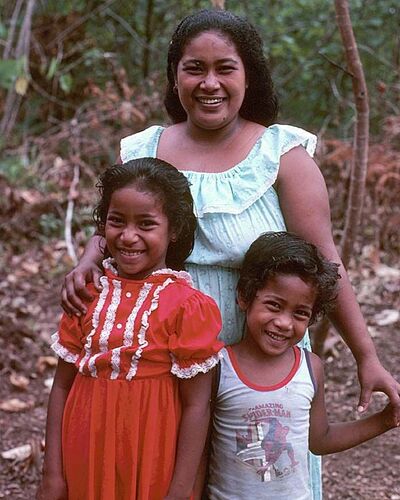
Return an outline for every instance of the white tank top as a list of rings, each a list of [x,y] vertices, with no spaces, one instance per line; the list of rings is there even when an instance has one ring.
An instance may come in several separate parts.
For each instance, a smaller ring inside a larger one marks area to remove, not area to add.
[[[308,357],[303,349],[294,346],[295,361],[289,375],[278,384],[270,387],[262,387],[252,384],[241,372],[231,348],[223,349],[223,357],[221,361],[221,372],[214,416],[212,447],[208,492],[210,500],[256,500],[260,499],[275,500],[311,500],[308,466],[308,450],[309,416],[311,403],[316,390]]]

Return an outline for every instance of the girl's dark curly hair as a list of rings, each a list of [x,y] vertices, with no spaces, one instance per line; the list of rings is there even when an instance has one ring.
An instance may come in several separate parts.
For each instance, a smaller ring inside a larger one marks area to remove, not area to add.
[[[270,277],[279,274],[288,274],[297,276],[314,287],[316,292],[316,298],[312,313],[310,324],[319,316],[329,311],[334,305],[337,296],[338,282],[340,278],[338,271],[339,265],[328,260],[321,254],[315,246],[292,233],[284,232],[269,232],[263,234],[253,242],[245,255],[237,287],[238,294],[246,304],[250,305],[254,299],[258,290],[264,287]]]
[[[242,118],[267,126],[275,122],[278,110],[278,102],[267,61],[263,53],[262,41],[256,30],[248,21],[226,10],[202,10],[184,18],[177,27],[173,35],[169,46],[167,68],[167,77],[168,81],[164,103],[170,117],[174,123],[186,121],[187,115],[179,99],[178,95],[174,90],[178,63],[182,57],[185,47],[191,40],[201,33],[208,31],[218,32],[227,37],[233,42],[244,65],[248,86],[246,90],[244,100],[239,113]]]
[[[197,223],[193,208],[193,200],[186,177],[174,167],[165,161],[154,158],[139,158],[127,162],[123,164],[110,167],[100,176],[97,186],[100,194],[100,199],[93,212],[93,217],[96,224],[98,233],[104,236],[105,225],[112,194],[117,190],[125,187],[134,185],[139,191],[152,193],[159,199],[169,223],[169,228],[176,233],[176,241],[170,242],[166,257],[166,266],[176,270],[184,270],[184,262],[190,254],[193,248]]]

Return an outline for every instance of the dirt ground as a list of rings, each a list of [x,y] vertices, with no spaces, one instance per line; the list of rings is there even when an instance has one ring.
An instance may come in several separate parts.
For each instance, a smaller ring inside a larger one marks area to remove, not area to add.
[[[34,498],[41,466],[47,400],[54,368],[54,359],[49,348],[50,334],[55,330],[61,311],[58,304],[61,278],[66,268],[63,248],[47,248],[35,257],[15,257],[0,271],[0,305],[2,312],[0,320],[0,366],[2,382],[0,390],[0,403],[1,453],[27,444],[27,456],[19,460],[0,458],[0,498],[14,500]],[[324,457],[323,464],[324,499],[400,500],[400,431],[393,430],[371,442],[349,451],[334,456]],[[399,358],[400,354],[399,330],[400,276],[396,269],[383,265],[373,264],[366,258],[358,270],[352,272],[352,279],[382,362],[400,380]],[[358,385],[354,361],[347,347],[336,337],[330,337],[325,361],[326,377],[327,406],[332,422],[354,418],[358,399]],[[385,396],[376,393],[372,407],[379,408],[384,404]]]

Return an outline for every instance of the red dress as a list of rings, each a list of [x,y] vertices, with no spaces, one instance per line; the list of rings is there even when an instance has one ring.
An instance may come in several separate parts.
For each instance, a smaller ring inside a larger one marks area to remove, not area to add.
[[[213,300],[192,287],[187,280],[189,275],[168,270],[158,271],[144,280],[129,280],[118,277],[109,262],[105,277],[101,278],[103,289],[96,299],[88,305],[88,313],[82,318],[63,316],[59,332],[54,335],[53,349],[64,360],[75,364],[79,371],[69,394],[64,411],[62,443],[64,471],[70,500],[162,500],[167,493],[173,472],[181,409],[178,388],[178,378],[189,378],[214,367],[219,362],[219,352],[223,345],[217,338],[221,325],[219,310]],[[96,293],[92,285],[91,292]]]

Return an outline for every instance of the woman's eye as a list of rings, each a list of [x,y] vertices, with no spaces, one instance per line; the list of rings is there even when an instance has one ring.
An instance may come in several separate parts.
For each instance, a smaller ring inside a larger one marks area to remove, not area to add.
[[[233,70],[234,72],[234,68],[233,68],[230,66],[223,66],[219,68],[219,72],[223,74],[228,74],[232,72]]]
[[[185,68],[185,71],[191,74],[198,74],[202,72],[202,68],[199,66],[190,66]]]

